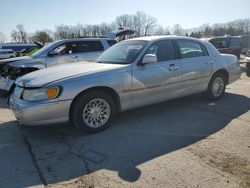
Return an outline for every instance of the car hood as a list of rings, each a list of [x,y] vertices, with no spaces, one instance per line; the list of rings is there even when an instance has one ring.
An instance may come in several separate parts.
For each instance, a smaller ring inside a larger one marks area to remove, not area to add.
[[[24,57],[19,57],[6,59],[0,60],[0,64],[12,63],[17,62],[26,61],[32,59],[32,57],[26,56],[22,56]]]
[[[95,73],[101,73],[108,70],[115,70],[120,68],[124,66],[125,65],[115,64],[104,64],[100,63],[84,62],[77,62],[79,63],[66,64],[53,67],[40,70],[27,74],[20,78],[16,81],[16,84],[19,85],[27,87],[41,87],[47,84],[60,80],[70,78],[77,76],[89,75]]]

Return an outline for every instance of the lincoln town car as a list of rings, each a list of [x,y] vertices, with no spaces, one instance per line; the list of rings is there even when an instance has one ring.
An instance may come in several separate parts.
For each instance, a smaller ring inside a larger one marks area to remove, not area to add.
[[[16,86],[14,91],[10,98],[10,106],[14,112],[16,118],[21,124],[30,126],[68,122],[78,128],[84,129],[89,132],[98,132],[107,128],[111,123],[116,113],[134,108],[156,103],[197,93],[204,93],[209,100],[216,100],[223,96],[226,86],[240,78],[242,71],[236,56],[227,54],[220,54],[216,48],[208,42],[193,38],[176,36],[152,36],[126,40],[116,44],[103,53],[95,62],[67,64],[57,66],[30,73],[21,77],[15,82]]]

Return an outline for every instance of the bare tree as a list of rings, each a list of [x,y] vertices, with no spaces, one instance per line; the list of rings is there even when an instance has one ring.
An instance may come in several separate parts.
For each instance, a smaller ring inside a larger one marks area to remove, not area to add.
[[[160,25],[158,25],[154,30],[153,35],[160,35],[158,36],[163,35],[170,35],[171,34],[170,31],[169,27],[164,28]]]
[[[100,28],[100,32],[101,36],[106,36],[104,35],[113,30],[112,26],[109,24],[105,23],[101,23],[99,27]]]
[[[183,30],[182,31],[182,27],[178,24],[175,24],[172,29],[172,33],[176,35],[181,35]]]
[[[152,34],[156,35],[160,35],[158,36],[163,35],[165,34],[164,28],[160,25],[158,25],[155,29],[154,33]]]
[[[69,36],[70,32],[70,27],[62,24],[57,26],[56,27],[55,32],[54,36],[55,34],[55,39],[59,40],[63,39],[70,38]]]
[[[118,28],[132,28],[132,20],[133,20],[132,16],[127,14],[122,14],[124,15],[118,16],[115,20],[115,22]]]
[[[135,36],[138,37],[143,36],[144,34],[144,29],[146,20],[146,16],[144,12],[140,11],[141,12],[136,12],[135,16],[134,14],[133,17],[133,28],[135,31]]]
[[[203,36],[208,36],[206,37],[211,36],[212,36],[212,29],[208,23],[204,23],[206,24],[201,25],[199,28],[200,31]]]
[[[35,42],[39,42],[44,45],[47,43],[52,42],[53,40],[46,31],[38,31],[31,37],[31,41]]]
[[[151,35],[153,34],[154,30],[157,26],[157,23],[156,18],[152,17],[153,16],[146,15],[145,18],[145,25],[144,32],[144,36]]]
[[[27,33],[24,29],[24,26],[20,24],[19,24],[15,27],[17,28],[13,30],[11,34],[12,41],[13,39],[15,42],[22,43],[27,43],[28,39],[28,37]]]

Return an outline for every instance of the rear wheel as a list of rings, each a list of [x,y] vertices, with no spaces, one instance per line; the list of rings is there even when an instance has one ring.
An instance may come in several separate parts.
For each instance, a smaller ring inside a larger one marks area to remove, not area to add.
[[[106,129],[110,124],[114,116],[116,111],[115,106],[115,104],[111,96],[104,92],[100,91],[90,91],[92,92],[82,94],[81,96],[77,98],[73,105],[71,113],[71,121],[75,127],[80,128],[93,133],[102,131]]]
[[[212,77],[210,81],[207,89],[206,94],[208,98],[214,100],[218,99],[223,96],[224,92],[225,94],[226,84],[226,76],[222,73],[215,73]]]

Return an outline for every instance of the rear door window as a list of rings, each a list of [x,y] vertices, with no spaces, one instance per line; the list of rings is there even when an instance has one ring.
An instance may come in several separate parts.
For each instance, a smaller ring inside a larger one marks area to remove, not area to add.
[[[71,48],[72,53],[79,53],[88,52],[103,51],[104,49],[102,43],[99,41],[82,41],[80,42],[72,43]]]
[[[181,58],[190,58],[206,56],[208,55],[207,51],[205,46],[204,46],[198,42],[189,40],[177,40],[177,42],[180,52]]]

